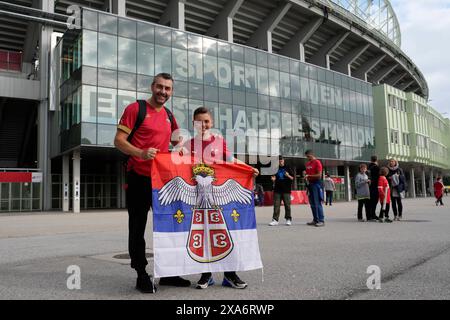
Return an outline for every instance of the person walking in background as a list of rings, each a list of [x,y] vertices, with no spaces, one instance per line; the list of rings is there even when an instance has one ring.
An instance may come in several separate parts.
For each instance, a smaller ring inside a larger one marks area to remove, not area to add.
[[[322,174],[322,165],[320,161],[316,158],[312,150],[306,150],[305,155],[308,160],[306,164],[305,179],[307,182],[307,187],[308,195],[313,217],[313,221],[307,223],[307,225],[319,227],[323,227],[325,225],[324,220],[324,216],[322,204],[323,198],[323,192],[321,180]]]
[[[394,215],[394,221],[400,221],[402,218],[403,209],[402,198],[404,198],[404,194],[406,189],[406,181],[405,176],[402,169],[400,168],[397,159],[391,158],[388,166],[389,172],[387,176],[388,181],[391,192],[392,204],[392,208]]]
[[[358,201],[358,205],[357,216],[359,222],[364,222],[362,213],[363,205],[365,209],[366,217],[367,221],[376,221],[372,218],[370,208],[370,191],[369,187],[370,181],[366,173],[367,171],[367,165],[362,163],[359,167],[359,173],[356,175],[355,179],[356,193],[356,197]]]
[[[435,204],[438,206],[440,202],[441,207],[442,206],[444,205],[442,199],[444,192],[444,184],[442,183],[442,179],[441,177],[437,177],[436,181],[434,184],[434,194],[436,198]]]
[[[389,185],[386,177],[390,170],[386,167],[382,167],[380,170],[380,175],[378,181],[378,187],[379,199],[381,207],[379,218],[379,222],[385,222],[390,223],[393,221],[389,219],[389,212],[391,199]],[[383,218],[383,213],[384,215],[384,221]]]
[[[377,204],[379,200],[378,188],[378,184],[380,168],[378,164],[378,159],[376,155],[371,156],[371,162],[368,167],[369,178],[370,182],[369,186],[370,194],[370,220],[375,219],[373,220],[378,220],[377,213],[376,215],[376,210]]]
[[[333,180],[327,172],[324,181],[324,187],[326,195],[325,205],[332,205],[333,197],[333,192],[336,191],[335,184]]]
[[[258,206],[263,206],[264,204],[264,190],[262,185],[260,184],[256,184],[255,189],[256,194],[258,198]]]
[[[279,158],[279,168],[276,175],[272,176],[271,178],[274,184],[274,191],[273,195],[274,201],[274,209],[272,221],[268,224],[271,226],[275,226],[279,224],[278,219],[279,221],[281,202],[282,200],[284,204],[285,212],[286,225],[290,226],[292,224],[291,207],[291,198],[292,182],[294,179],[294,174],[291,168],[286,166],[284,158],[281,155]]]

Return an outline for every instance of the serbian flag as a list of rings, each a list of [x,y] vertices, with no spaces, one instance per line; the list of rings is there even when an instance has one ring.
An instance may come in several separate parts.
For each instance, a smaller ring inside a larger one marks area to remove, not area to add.
[[[244,271],[262,268],[257,235],[253,193],[253,171],[248,165],[227,163],[209,165],[195,162],[192,157],[181,157],[174,153],[159,153],[153,161],[152,170],[154,272],[155,278],[180,275],[197,274],[206,272]]]

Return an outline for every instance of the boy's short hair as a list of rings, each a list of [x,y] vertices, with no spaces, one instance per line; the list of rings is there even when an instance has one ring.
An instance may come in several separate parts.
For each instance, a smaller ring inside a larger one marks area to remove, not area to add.
[[[372,156],[371,157],[371,162],[375,162],[379,159],[378,158],[376,155],[374,155]]]
[[[305,152],[305,156],[311,155],[314,156],[314,154],[313,150],[308,150],[306,151]]]
[[[386,167],[382,167],[380,170],[380,175],[385,176],[389,173],[389,169]]]
[[[212,117],[211,111],[207,108],[203,106],[199,107],[194,110],[193,116],[194,120],[196,116],[200,114],[208,114]]]
[[[174,82],[174,80],[172,76],[170,75],[172,74],[166,73],[160,73],[156,75],[155,75],[152,82],[152,86],[154,84],[157,78],[162,78],[166,80],[172,80],[170,81]]]
[[[364,167],[365,168],[367,169],[367,164],[363,163],[359,165],[359,167],[360,169]]]

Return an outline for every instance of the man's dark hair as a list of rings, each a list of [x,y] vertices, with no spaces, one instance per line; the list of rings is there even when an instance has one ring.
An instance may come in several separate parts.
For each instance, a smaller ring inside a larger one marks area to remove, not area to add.
[[[152,86],[154,84],[156,79],[158,78],[162,78],[166,80],[172,80],[170,81],[174,82],[174,80],[172,76],[170,75],[172,74],[166,73],[160,73],[156,75],[155,75],[152,82]]]
[[[208,114],[212,117],[211,111],[207,108],[203,106],[199,107],[194,110],[193,118],[195,119],[196,116],[200,114]]]
[[[305,156],[311,155],[314,156],[314,154],[313,150],[308,150],[306,151],[305,152]]]
[[[281,155],[279,155],[279,160],[284,160],[284,157]]]
[[[378,158],[376,155],[374,155],[372,156],[371,157],[371,162],[375,162],[379,159]]]

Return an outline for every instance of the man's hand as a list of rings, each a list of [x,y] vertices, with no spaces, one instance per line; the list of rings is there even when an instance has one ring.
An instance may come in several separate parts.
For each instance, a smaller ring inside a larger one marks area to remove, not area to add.
[[[271,179],[274,183],[276,179],[276,177],[275,176],[271,176]]]
[[[144,160],[154,159],[156,156],[156,155],[159,150],[159,149],[154,148],[150,148],[141,151],[140,157]]]
[[[259,170],[255,168],[252,168],[253,172],[253,174],[255,177],[259,175]]]

